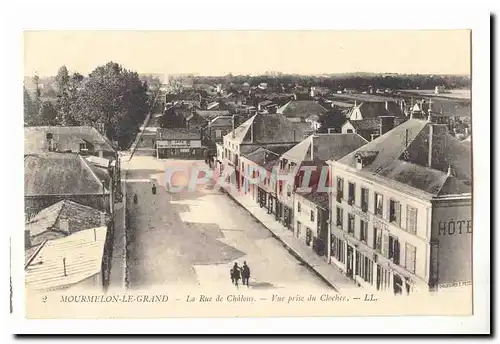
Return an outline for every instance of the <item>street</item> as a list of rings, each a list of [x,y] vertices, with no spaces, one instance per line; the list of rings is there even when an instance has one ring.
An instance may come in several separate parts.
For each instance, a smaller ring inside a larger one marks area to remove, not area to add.
[[[168,193],[163,186],[165,169],[172,166],[193,166],[197,164],[205,165],[203,161],[172,160],[158,160],[151,156],[134,156],[131,161],[123,163],[123,168],[127,170],[127,187],[129,219],[128,230],[131,242],[128,247],[128,269],[129,287],[135,289],[159,286],[185,286],[218,287],[223,288],[232,287],[229,272],[235,261],[241,266],[245,260],[251,269],[250,288],[259,289],[286,288],[290,287],[311,289],[328,288],[316,275],[305,267],[285,249],[279,241],[272,237],[269,231],[228,196],[212,188],[213,185],[202,185],[194,191],[185,190],[179,193]],[[157,193],[152,195],[151,179],[157,180]],[[188,179],[176,178],[177,185],[187,182]],[[133,194],[137,194],[138,204],[133,203]]]

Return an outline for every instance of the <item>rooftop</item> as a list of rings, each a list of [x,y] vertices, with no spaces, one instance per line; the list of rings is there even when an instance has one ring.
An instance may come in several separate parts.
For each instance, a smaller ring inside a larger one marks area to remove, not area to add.
[[[72,201],[67,200],[63,200],[52,205],[42,210],[26,223],[25,230],[29,231],[31,236],[35,236],[43,233],[47,231],[55,231],[65,235],[68,235],[83,230],[103,225],[101,222],[101,216],[104,216],[105,221],[109,221],[109,215],[91,207],[82,205]],[[61,220],[66,219],[69,222],[67,228],[61,225]]]
[[[278,109],[278,113],[280,113],[287,117],[298,118],[306,118],[312,116],[310,115],[315,115],[320,116],[328,111],[322,106],[314,101],[306,100],[293,100]]]
[[[242,143],[258,143],[262,144],[267,143],[276,143],[299,142],[303,139],[303,134],[310,126],[306,123],[291,123],[284,115],[278,114],[256,114],[236,128],[234,132],[235,136],[234,139]],[[231,138],[232,132],[227,135]],[[251,130],[252,124],[253,126],[253,130]]]
[[[103,194],[103,181],[108,185],[110,177],[106,171],[94,166],[77,153],[59,153],[51,152],[46,153],[27,155],[24,159],[24,188],[25,196],[49,195],[92,194]],[[104,192],[109,193],[106,187]]]
[[[53,139],[61,151],[64,151],[72,148],[75,144],[82,143],[89,143],[93,145],[94,149],[103,151],[116,152],[116,148],[107,137],[100,134],[97,129],[89,126],[36,126],[32,127],[24,127],[24,150],[25,154],[33,154],[48,151],[47,140],[46,136],[49,132],[53,135]]]
[[[157,137],[157,140],[197,140],[201,139],[201,135],[199,129],[193,128],[194,129],[176,128],[159,128],[156,133]]]
[[[364,119],[375,118],[383,116],[406,117],[400,105],[394,102],[390,101],[372,101],[370,102],[364,102],[352,108],[350,118],[354,120],[359,120]]]
[[[339,160],[338,163],[357,170],[359,174],[376,180],[394,187],[403,188],[404,191],[413,190],[423,191],[427,195],[439,195],[466,194],[471,192],[471,153],[470,146],[462,144],[449,133],[445,125],[437,125],[423,120],[411,119],[370,142]],[[358,156],[364,152],[370,152],[370,159],[362,167],[358,163]],[[432,140],[428,139],[432,130]],[[432,160],[429,167],[429,156]]]
[[[106,227],[99,227],[78,232],[63,238],[48,241],[41,245],[43,246],[31,256],[25,266],[25,284],[28,289],[41,291],[69,287],[97,274],[101,272],[102,261],[107,229]]]
[[[313,203],[322,208],[326,210],[329,206],[329,196],[327,192],[319,192],[313,189],[313,191],[306,193],[301,192],[297,192],[298,195]]]
[[[362,146],[368,142],[359,135],[350,133],[348,134],[342,134],[336,133],[334,134],[313,134],[283,154],[283,157],[298,163],[311,160],[311,145],[313,148],[313,160],[318,161],[337,160]]]

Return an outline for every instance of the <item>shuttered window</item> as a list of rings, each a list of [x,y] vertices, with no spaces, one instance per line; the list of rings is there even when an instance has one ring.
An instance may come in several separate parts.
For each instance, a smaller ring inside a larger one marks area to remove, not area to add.
[[[416,247],[408,243],[406,243],[405,250],[405,268],[412,273],[415,273],[416,265]]]
[[[394,223],[398,226],[402,225],[401,224],[401,205],[398,201],[390,200],[389,218],[390,222]]]
[[[417,230],[417,209],[413,207],[408,205],[407,208],[407,231],[412,234],[416,234]]]
[[[375,193],[374,200],[374,213],[379,216],[382,217],[383,217],[383,197],[381,194]]]

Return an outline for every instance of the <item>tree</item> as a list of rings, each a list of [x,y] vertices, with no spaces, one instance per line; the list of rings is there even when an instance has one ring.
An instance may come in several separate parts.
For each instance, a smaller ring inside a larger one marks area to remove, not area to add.
[[[148,108],[146,90],[137,73],[125,69],[116,63],[110,62],[105,65],[97,67],[89,76],[85,83],[81,85],[75,100],[71,105],[72,120],[80,125],[88,125],[92,126],[103,125],[105,135],[112,140],[118,141],[120,147],[125,147],[131,142],[140,125],[144,119]]]
[[[60,67],[56,76],[55,80],[57,88],[57,103],[56,107],[61,121],[62,126],[68,125],[68,118],[70,110],[71,105],[70,92],[70,79],[69,74],[67,69],[64,65]]]
[[[52,103],[48,101],[44,101],[41,106],[41,107],[39,115],[39,125],[51,125],[51,126],[60,124],[59,123],[58,114],[56,109]]]
[[[24,125],[27,126],[31,126],[36,124],[36,117],[37,111],[36,113],[35,105],[29,93],[25,87],[23,87],[24,113]]]
[[[335,132],[339,133],[341,129],[341,126],[345,123],[347,119],[343,111],[336,107],[321,116],[319,120],[320,126],[318,133],[327,133],[329,128],[335,129]]]

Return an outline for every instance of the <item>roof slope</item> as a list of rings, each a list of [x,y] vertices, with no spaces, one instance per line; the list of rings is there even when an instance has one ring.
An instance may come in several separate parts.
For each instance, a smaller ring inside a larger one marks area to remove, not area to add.
[[[389,102],[382,102],[364,102],[352,108],[351,114],[358,110],[361,113],[362,119],[376,118],[382,116],[390,116],[401,117],[405,116],[399,105],[394,102]],[[385,108],[387,104],[387,109]]]
[[[298,118],[305,118],[309,117],[313,115],[319,116],[327,112],[325,108],[316,102],[308,100],[294,100],[289,102],[283,106],[279,110],[278,108],[278,113],[280,113],[287,117]]]
[[[368,142],[359,135],[351,133],[345,134],[315,134],[310,136],[282,155],[283,157],[298,162],[310,160],[311,150],[311,144],[313,147],[313,160],[337,160],[362,146]]]
[[[456,194],[471,193],[471,159],[470,148],[462,144],[447,132],[445,127],[416,119],[411,119],[342,158],[339,163],[353,168],[357,167],[357,157],[361,154],[367,154],[372,156],[373,160],[357,171],[362,175],[374,177],[381,177],[389,184],[393,181],[425,192],[432,195]],[[432,166],[428,167],[430,132],[431,125],[433,127],[434,133],[432,137],[433,142],[432,157]],[[452,169],[448,176],[448,167]]]
[[[35,236],[49,230],[63,233],[67,235],[86,229],[97,227],[103,225],[101,222],[101,214],[104,214],[104,218],[107,222],[109,219],[109,215],[91,207],[79,204],[69,200],[63,200],[52,205],[42,210],[26,223],[25,229],[29,231],[31,236]],[[68,220],[68,229],[62,228],[61,227],[60,219],[64,219]]]
[[[71,286],[99,273],[101,270],[107,227],[99,227],[78,232],[63,238],[47,241],[25,268],[25,284],[28,289],[37,290],[46,290],[57,289]]]
[[[100,150],[112,152],[116,152],[116,148],[107,137],[100,134],[95,128],[88,126],[37,126],[33,127],[24,127],[24,150],[25,154],[34,154],[47,151],[46,136],[47,133],[52,133],[54,140],[63,151],[77,143],[87,142],[92,144],[96,150]]]
[[[282,114],[256,114],[236,128],[234,132],[235,135],[234,139],[239,142],[250,143],[252,142],[257,144],[295,142],[299,142],[303,139],[303,135],[310,126],[306,123],[294,123],[290,121]],[[252,126],[252,124],[254,129],[250,130]],[[227,135],[231,136],[232,132]]]
[[[52,153],[33,154],[25,156],[24,163],[24,188],[25,196],[48,195],[91,194],[103,194],[103,185],[100,178],[95,172],[97,168],[83,158],[79,155],[74,153]],[[107,188],[104,192],[108,193]]]

